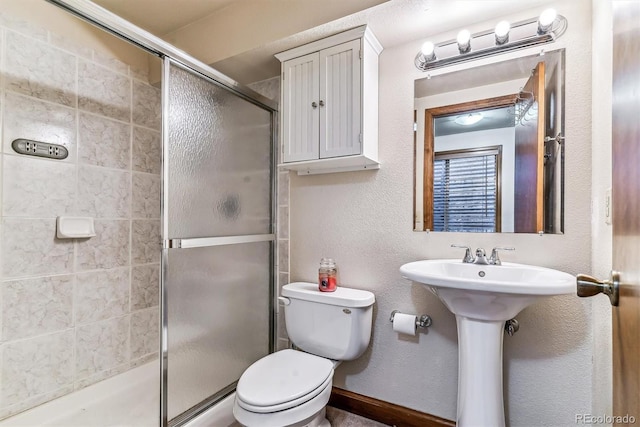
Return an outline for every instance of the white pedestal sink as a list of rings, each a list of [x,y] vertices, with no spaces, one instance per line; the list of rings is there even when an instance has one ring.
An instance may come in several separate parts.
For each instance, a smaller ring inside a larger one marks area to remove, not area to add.
[[[576,280],[574,276],[556,270],[522,264],[506,263],[499,265],[483,265],[463,263],[460,259],[418,261],[405,264],[399,269],[403,277],[425,285],[435,293],[450,311],[456,315],[459,351],[457,425],[463,427],[505,427],[502,381],[503,332],[505,321],[512,319],[523,309],[540,298],[576,292]]]

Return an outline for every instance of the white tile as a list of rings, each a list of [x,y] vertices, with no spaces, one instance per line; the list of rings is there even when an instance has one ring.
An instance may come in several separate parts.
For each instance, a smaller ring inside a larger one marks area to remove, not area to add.
[[[132,218],[146,218],[155,219],[160,218],[161,179],[159,175],[134,172],[132,183]]]
[[[2,304],[2,341],[8,341],[62,330],[73,326],[73,299],[74,275],[62,275],[3,282],[1,286],[2,294],[1,298]]]
[[[132,267],[131,300],[131,306],[132,310],[137,310],[157,306],[159,305],[160,271],[160,264],[151,264]]]
[[[61,240],[56,238],[56,219],[33,219],[3,218],[2,223],[2,264],[3,278],[17,277],[35,275],[48,275],[72,272],[73,264],[73,240]]]
[[[93,50],[78,42],[77,40],[51,32],[50,35],[50,42],[52,45],[71,53],[88,59],[92,59],[93,55]]]
[[[128,172],[90,166],[79,166],[78,179],[78,210],[80,214],[90,216],[101,218],[128,218],[130,215],[130,173]]]
[[[129,316],[112,319],[80,326],[76,328],[76,378],[81,379],[118,366],[128,362],[129,344]]]
[[[116,317],[126,314],[129,310],[130,288],[130,268],[120,268],[86,273],[77,274],[76,298],[75,303],[76,322],[80,324],[98,321]]]
[[[5,153],[15,153],[11,146],[13,139],[22,138],[62,145],[69,151],[69,156],[61,162],[74,162],[76,158],[76,110],[59,105],[12,93],[5,93],[3,147]]]
[[[72,164],[41,159],[33,157],[5,155],[3,171],[3,196],[2,211],[4,216],[12,216],[50,218],[74,213],[76,197],[76,166]]]
[[[129,249],[130,221],[126,220],[96,220],[94,223],[96,236],[88,239],[79,240],[77,246],[77,259],[76,263],[78,271],[115,268],[129,265]]]
[[[131,251],[133,264],[142,264],[155,263],[160,261],[161,246],[160,221],[148,220],[134,220],[132,223],[132,247]]]
[[[76,56],[54,48],[50,45],[39,42],[31,38],[9,31],[6,35],[5,46],[4,85],[5,89],[71,107],[76,107]]]
[[[135,171],[156,174],[161,174],[161,137],[160,132],[136,126],[133,126],[132,150],[133,152],[132,159],[133,163],[132,168]]]
[[[78,74],[78,104],[80,109],[123,121],[130,122],[131,102],[131,79],[127,77],[96,64],[79,59]]]
[[[133,123],[153,129],[160,130],[161,126],[161,97],[160,90],[154,87],[135,80],[133,83]]]
[[[93,57],[94,61],[101,65],[123,74],[128,74],[129,70],[129,66],[125,63],[114,57],[106,53],[96,50]]]
[[[46,42],[48,38],[48,31],[40,26],[36,25],[17,17],[12,16],[4,12],[0,12],[0,25],[25,35],[27,35],[40,41]]]
[[[131,125],[125,123],[86,113],[80,113],[79,118],[78,151],[79,162],[91,165],[127,170],[130,165]]]
[[[278,205],[289,205],[289,192],[290,182],[289,171],[284,172],[279,172],[278,177]]]
[[[149,73],[148,69],[142,69],[132,66],[130,66],[129,71],[130,76],[146,83],[149,82]]]
[[[73,330],[66,331],[15,342],[3,344],[3,355],[2,374],[0,384],[0,398],[3,406],[13,405],[23,400],[47,393],[53,392],[73,382]]]
[[[159,307],[153,308],[131,313],[131,359],[136,359],[152,353],[157,353],[159,349]]]
[[[278,240],[278,272],[289,272],[289,240]]]
[[[278,209],[278,237],[281,239],[289,239],[289,206],[280,206]]]

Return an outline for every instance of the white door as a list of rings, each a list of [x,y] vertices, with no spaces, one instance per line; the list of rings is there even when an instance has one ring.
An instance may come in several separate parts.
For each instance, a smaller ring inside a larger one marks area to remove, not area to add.
[[[320,115],[319,154],[320,158],[326,158],[361,154],[361,98],[361,43],[359,39],[320,51],[320,98],[319,105]]]
[[[319,159],[319,83],[320,79],[319,72],[319,54],[318,52],[290,60],[283,63],[283,98],[282,102],[283,122],[283,162],[292,162]]]

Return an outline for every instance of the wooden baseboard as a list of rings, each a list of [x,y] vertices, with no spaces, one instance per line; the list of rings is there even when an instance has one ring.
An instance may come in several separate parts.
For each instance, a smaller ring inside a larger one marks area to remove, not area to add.
[[[331,396],[328,405],[340,409],[392,426],[401,427],[455,427],[455,422],[398,405],[341,389],[333,386]]]

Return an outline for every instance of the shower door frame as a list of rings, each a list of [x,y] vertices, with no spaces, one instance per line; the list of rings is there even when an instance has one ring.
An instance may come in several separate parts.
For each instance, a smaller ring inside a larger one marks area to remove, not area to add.
[[[101,29],[137,46],[151,54],[163,59],[163,80],[165,58],[182,67],[228,90],[245,100],[271,113],[271,194],[271,224],[270,253],[269,344],[269,353],[275,351],[276,335],[276,309],[277,303],[275,258],[277,249],[277,181],[278,177],[277,160],[278,135],[277,131],[278,115],[278,103],[257,93],[182,51],[147,31],[136,26],[117,15],[95,4],[85,0],[45,0]],[[208,409],[235,389],[233,384],[204,401],[202,406],[198,406],[177,417],[175,422],[169,424],[167,417],[167,357],[166,340],[167,334],[165,294],[166,289],[164,280],[166,263],[165,254],[172,243],[164,240],[165,209],[163,196],[161,199],[163,233],[162,256],[163,257],[160,289],[161,299],[159,311],[161,320],[160,331],[161,335],[160,362],[160,412],[159,421],[161,427],[182,425]],[[163,157],[166,150],[166,126],[164,114],[167,100],[163,89],[162,100],[162,147]],[[162,171],[163,169],[161,196],[165,195],[165,159],[162,158]]]
[[[243,96],[241,97],[271,113],[271,143],[270,152],[271,162],[270,166],[271,176],[271,216],[270,233],[262,234],[185,238],[169,238],[169,186],[164,184],[169,183],[169,171],[168,160],[164,157],[169,151],[169,127],[163,117],[169,117],[170,67],[175,66],[202,78],[208,82],[224,89],[228,88],[211,78],[201,74],[170,57],[164,55],[162,75],[162,176],[161,219],[163,240],[161,270],[161,338],[161,426],[180,426],[192,420],[235,391],[237,380],[171,420],[168,419],[168,336],[168,304],[167,293],[169,249],[203,248],[208,247],[261,242],[270,242],[269,271],[269,342],[268,353],[275,352],[277,314],[275,310],[277,294],[275,290],[276,278],[275,262],[277,235],[277,170],[276,129],[277,117],[276,112],[259,104]]]

